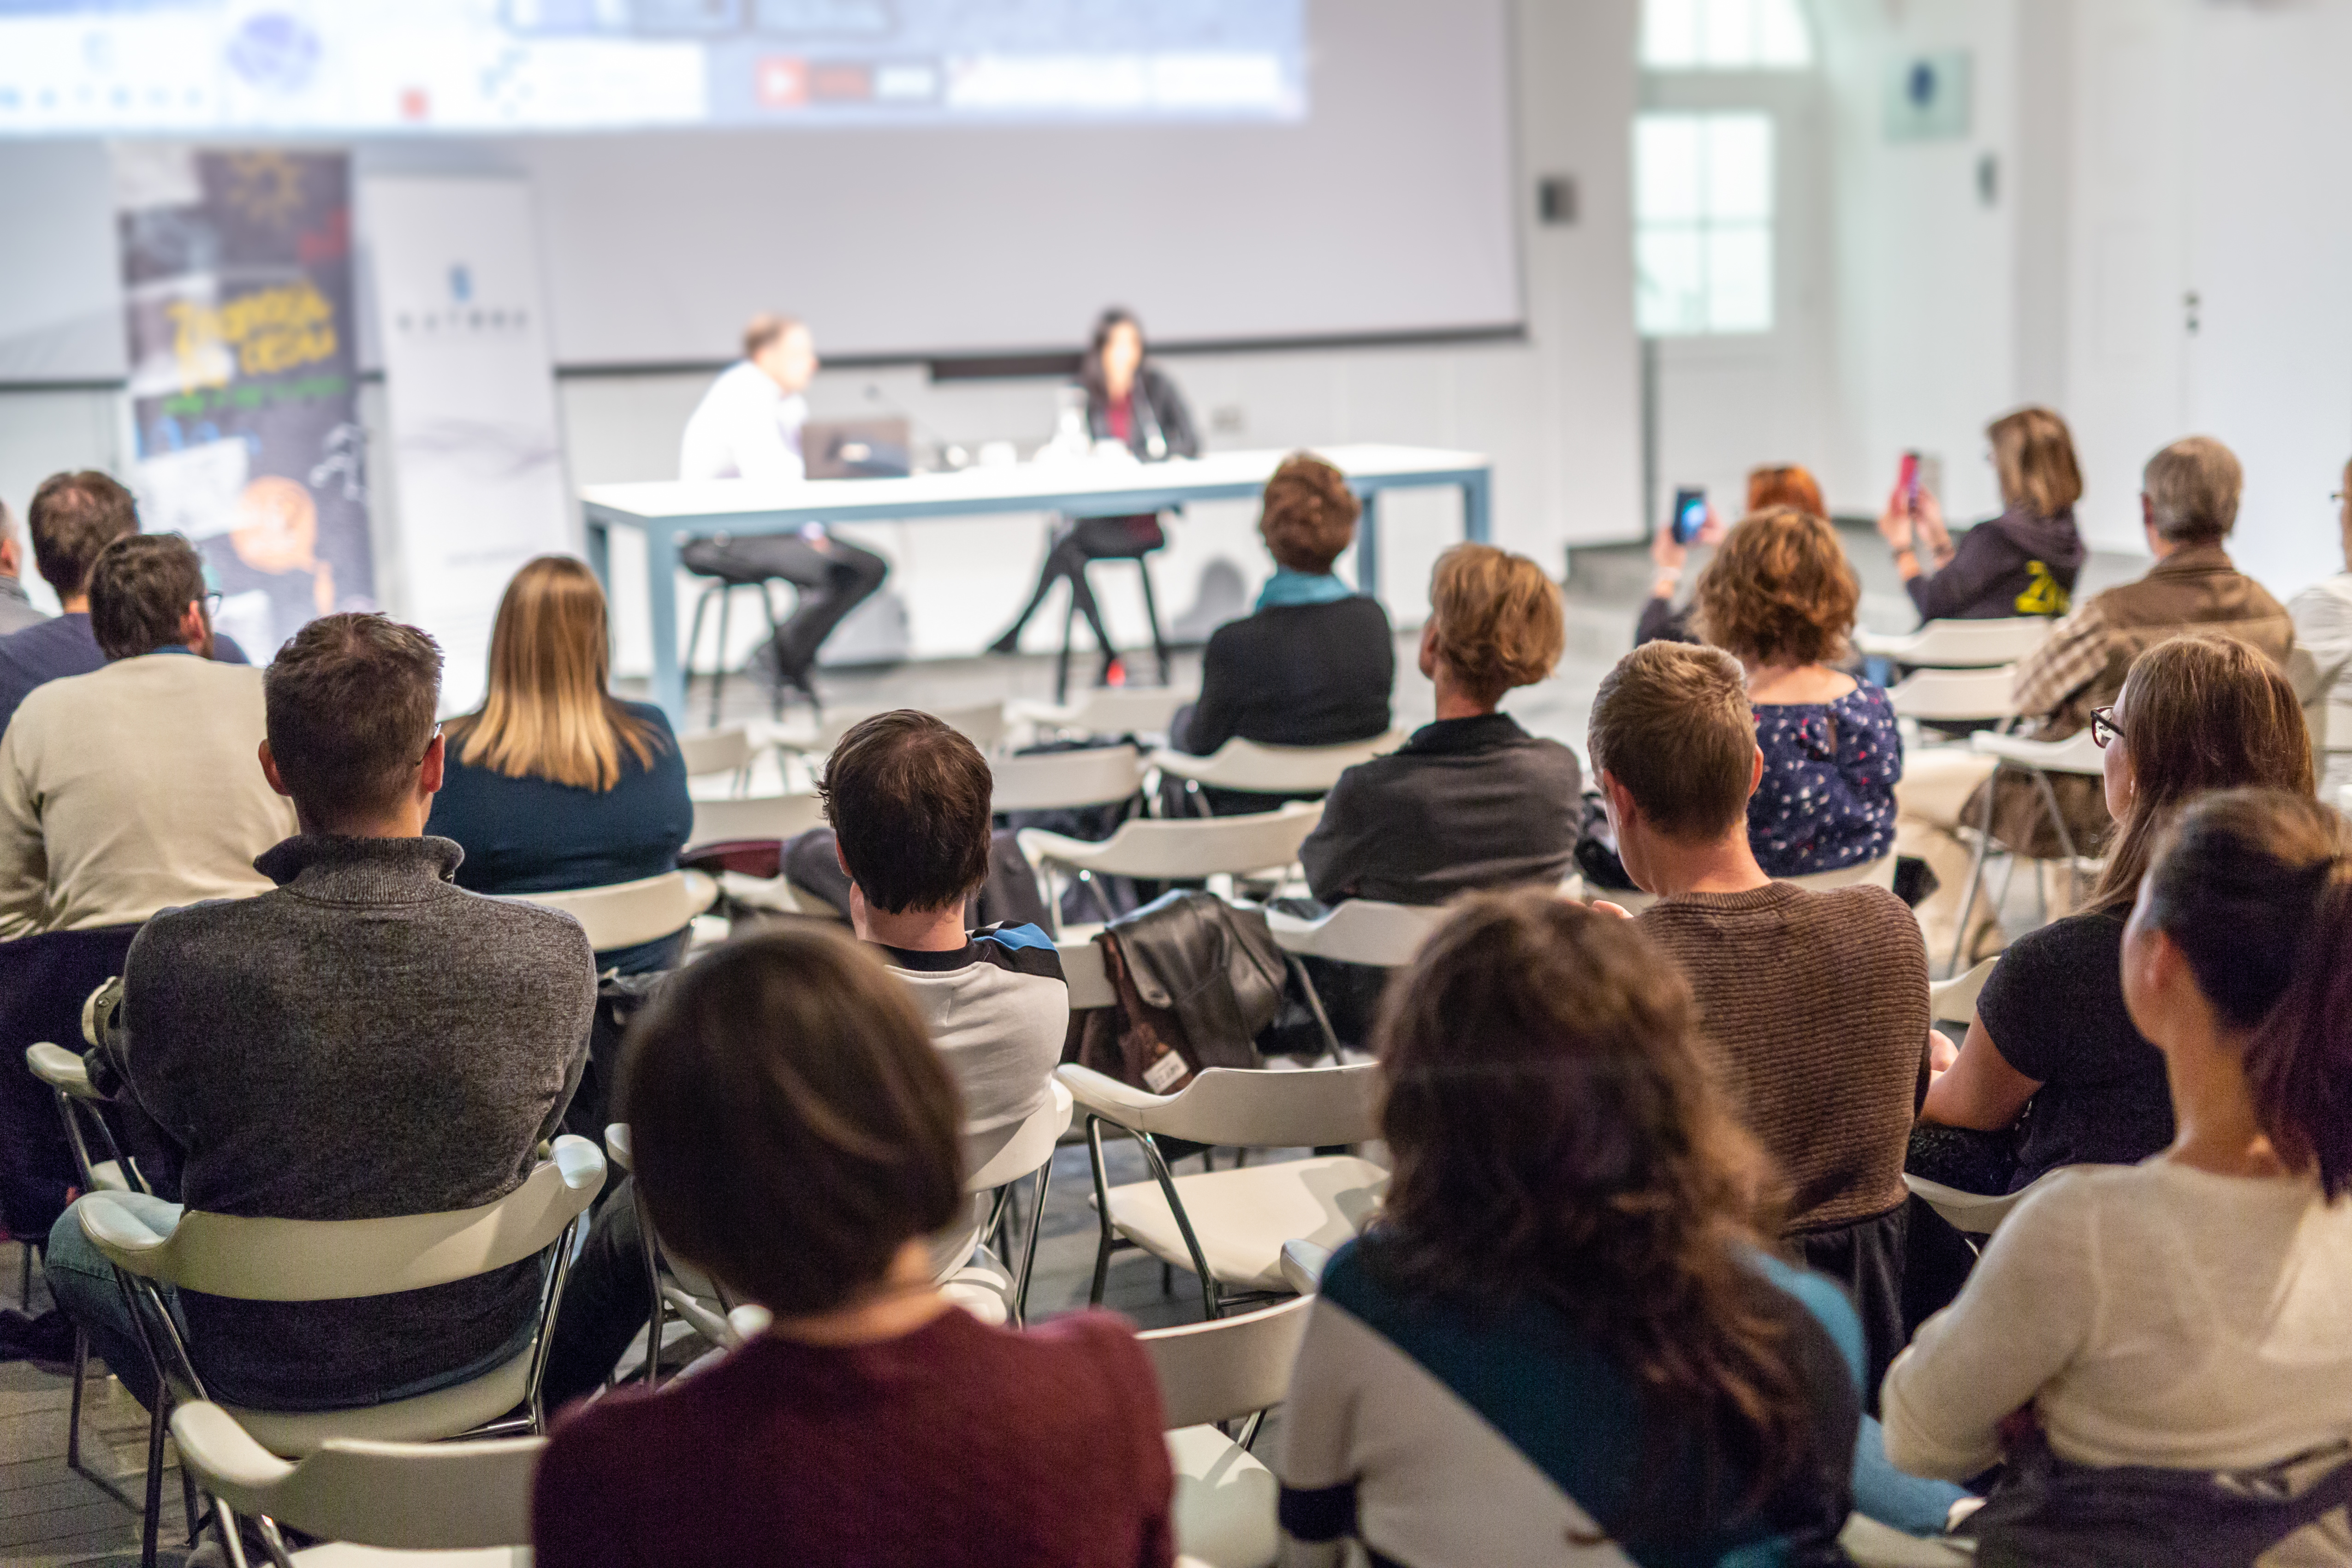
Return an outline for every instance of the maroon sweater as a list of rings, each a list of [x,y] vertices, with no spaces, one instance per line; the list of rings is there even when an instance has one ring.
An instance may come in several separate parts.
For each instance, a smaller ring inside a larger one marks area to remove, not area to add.
[[[900,1339],[848,1349],[824,1349],[763,1336],[701,1373],[653,1394],[615,1394],[559,1419],[535,1482],[534,1536],[540,1567],[793,1563],[797,1568],[1170,1568],[1174,1557],[1170,1512],[1172,1486],[1153,1370],[1125,1321],[1105,1313],[1083,1313],[1022,1334],[990,1327],[954,1309]]]

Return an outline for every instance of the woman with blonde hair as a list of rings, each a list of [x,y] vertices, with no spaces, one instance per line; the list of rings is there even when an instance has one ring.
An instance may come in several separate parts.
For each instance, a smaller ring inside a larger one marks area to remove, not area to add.
[[[1986,429],[2003,507],[2000,516],[1969,529],[1957,544],[1947,531],[1937,497],[1923,487],[1897,487],[1877,524],[1922,620],[2065,615],[2086,552],[2072,511],[2084,489],[2068,427],[2056,412],[2032,405],[2004,416]],[[1919,560],[1922,544],[1934,563],[1931,571]]]
[[[682,757],[669,725],[658,708],[615,700],[609,692],[610,644],[605,597],[591,571],[572,557],[543,555],[519,570],[500,603],[491,639],[487,697],[478,711],[446,722],[446,774],[426,831],[456,841],[465,852],[456,879],[467,889],[490,894],[558,891],[630,881],[670,871],[691,831],[692,815]],[[631,973],[667,967],[681,944],[677,935],[597,956],[600,967]]]
[[[1834,667],[1845,657],[1859,603],[1859,584],[1833,528],[1822,518],[1789,507],[1772,507],[1744,520],[1730,531],[1698,582],[1696,627],[1706,642],[1731,653],[1745,668],[1766,772],[1748,804],[1750,844],[1761,870],[1773,879],[1806,875],[1874,860],[1893,852],[1895,785],[1904,760],[1895,713],[1885,691]]]

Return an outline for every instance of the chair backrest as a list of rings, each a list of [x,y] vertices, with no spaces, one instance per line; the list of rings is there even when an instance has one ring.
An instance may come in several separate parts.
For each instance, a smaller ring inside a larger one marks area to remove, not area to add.
[[[1908,668],[1979,668],[2013,664],[2035,651],[2048,637],[2053,622],[2043,616],[1979,619],[1939,619],[1927,622],[1908,637],[1860,637],[1856,640],[1861,652],[1884,656]]]
[[[1904,1177],[1908,1191],[1928,1204],[1954,1227],[1969,1236],[1990,1236],[2020,1202],[2061,1173],[2052,1170],[2017,1192],[1998,1194],[1974,1194],[1907,1173]]]
[[[1345,769],[1396,749],[1408,738],[1403,731],[1393,731],[1365,741],[1330,746],[1308,747],[1263,745],[1236,737],[1229,739],[1206,758],[1164,750],[1155,753],[1153,761],[1161,770],[1215,787],[1274,794],[1328,793]]]
[[[81,1057],[53,1043],[40,1042],[26,1047],[26,1056],[27,1067],[40,1081],[73,1099],[94,1102],[102,1101],[90,1084],[84,1060]]]
[[[1047,1102],[1013,1128],[967,1138],[967,1190],[975,1193],[989,1192],[1033,1173],[1051,1159],[1060,1136],[1068,1130],[1074,1112],[1074,1099],[1066,1086],[1049,1078]]]
[[[394,1551],[477,1551],[530,1543],[532,1481],[546,1437],[530,1436],[450,1443],[398,1443],[329,1438],[317,1452],[291,1464],[267,1450],[222,1406],[207,1402],[193,1402],[174,1407],[169,1424],[182,1461],[203,1488],[241,1512],[268,1516],[285,1525],[329,1540]]]
[[[824,824],[823,800],[813,793],[693,801],[692,844],[704,845],[736,840],[787,840]]]
[[[1287,952],[1330,960],[1393,968],[1409,964],[1446,914],[1442,907],[1403,905],[1368,900],[1346,900],[1315,921],[1304,921],[1270,910],[1266,919],[1276,942]]]
[[[1011,717],[1044,728],[1077,733],[1108,735],[1166,733],[1175,713],[1185,705],[1198,700],[1197,689],[1166,687],[1093,688],[1075,702],[1065,705],[1018,699],[1007,706]]]
[[[1102,949],[1090,940],[1082,942],[1061,942],[1056,944],[1068,990],[1068,1006],[1074,1012],[1116,1005],[1118,999],[1115,988],[1109,979]]]
[[[357,1299],[417,1289],[478,1276],[537,1255],[551,1246],[589,1205],[604,1184],[607,1163],[593,1144],[568,1134],[554,1141],[552,1157],[538,1165],[521,1185],[501,1200],[467,1210],[370,1219],[321,1221],[236,1216],[188,1210],[170,1233],[158,1232],[109,1193],[88,1194],[75,1205],[86,1233],[110,1261],[132,1274],[206,1294],[246,1300],[303,1301]]]
[[[1992,668],[1961,669],[1924,668],[1916,670],[1887,692],[1897,716],[1929,721],[1947,722],[1994,721],[2014,715],[2013,691],[2015,666],[2006,665]]]
[[[1979,963],[1964,973],[1946,981],[1931,983],[1928,988],[1932,1022],[1966,1023],[1972,1019],[1977,1000],[1999,961],[1997,954]]]
[[[1206,1068],[1150,1116],[1148,1131],[1193,1142],[1230,1147],[1278,1148],[1350,1144],[1370,1141],[1380,1136],[1370,1111],[1376,1066],[1370,1062],[1286,1071]]]
[[[1117,803],[1134,795],[1145,773],[1140,752],[1129,744],[1110,747],[1003,758],[992,763],[993,812],[1051,810]]]
[[[1303,1296],[1267,1308],[1236,1316],[1141,1332],[1137,1337],[1152,1362],[1160,1389],[1164,1426],[1171,1430],[1244,1417],[1284,1401],[1315,1298]]]
[[[1881,858],[1830,870],[1779,879],[1809,890],[1824,891],[1849,886],[1869,885],[1891,889],[1894,886],[1898,857],[1891,851]]]
[[[1007,720],[1002,701],[967,706],[929,708],[922,710],[970,739],[984,753],[994,748],[1006,732]],[[788,736],[778,736],[780,745],[816,756],[829,754],[851,728],[886,709],[837,713],[820,725],[813,740],[803,741]]]
[[[690,777],[736,772],[750,763],[756,752],[747,728],[737,726],[724,729],[682,735],[677,738],[684,769]]]
[[[719,884],[701,871],[680,870],[625,883],[572,890],[509,895],[512,901],[529,903],[571,914],[583,926],[594,951],[604,952],[657,940],[683,929],[715,901]]]
[[[2104,774],[2104,758],[2093,728],[2087,727],[2060,741],[2049,742],[1983,731],[1970,738],[1971,748],[1980,754],[1994,756],[2011,763],[2029,767],[2046,773],[2095,777]]]
[[[1022,834],[1023,847],[1044,843],[1041,858],[1078,866],[1096,872],[1156,879],[1194,879],[1216,874],[1244,874],[1289,867],[1321,816],[1320,803],[1288,803],[1276,812],[1210,818],[1129,819],[1106,842],[1079,846],[1075,853],[1054,835]]]

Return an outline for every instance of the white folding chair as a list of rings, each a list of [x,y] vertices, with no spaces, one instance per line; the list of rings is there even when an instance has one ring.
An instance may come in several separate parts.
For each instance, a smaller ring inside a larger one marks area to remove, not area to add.
[[[233,1517],[253,1516],[275,1568],[530,1568],[532,1480],[546,1438],[535,1436],[463,1443],[398,1443],[331,1438],[299,1462],[289,1463],[255,1440],[228,1410],[210,1402],[193,1402],[174,1410],[169,1426],[183,1464],[223,1508],[222,1534],[236,1562],[245,1562]],[[280,1523],[334,1543],[289,1553],[277,1526]]]
[[[1204,816],[1208,805],[1198,791],[1208,787],[1271,795],[1323,795],[1331,790],[1345,769],[1397,749],[1408,737],[1406,731],[1393,730],[1377,737],[1339,745],[1310,747],[1261,745],[1234,736],[1208,756],[1197,756],[1166,748],[1154,752],[1150,762],[1163,774],[1187,781],[1187,791]]]
[[[1118,803],[1131,798],[1141,786],[1145,770],[1140,753],[1130,744],[1001,758],[992,762],[992,813],[1065,809]]]
[[[677,736],[684,770],[690,778],[726,773],[733,774],[733,787],[739,794],[748,782],[749,772],[757,750],[747,727],[737,726]]]
[[[1008,718],[1039,731],[1071,735],[1165,735],[1177,710],[1198,699],[1197,689],[1163,687],[1106,687],[1090,689],[1075,701],[1065,704],[1019,698],[1007,704]]]
[[[602,952],[655,941],[684,929],[715,902],[719,890],[718,881],[698,870],[677,870],[629,882],[580,889],[509,895],[510,901],[528,903],[570,914],[583,927],[593,950]]]
[[[2105,766],[2090,726],[2061,741],[2042,741],[1982,731],[1969,738],[1972,752],[1994,759],[1994,768],[1979,789],[1983,803],[1975,834],[1967,889],[1960,910],[1956,942],[1947,972],[1958,970],[1974,906],[1982,888],[1984,863],[1993,847],[1992,820],[1997,802],[1999,779],[2004,771],[2020,771],[2032,777],[2058,837],[2062,860],[2067,868],[2071,904],[2079,899],[2080,862],[2089,847],[2075,845],[2051,779],[2056,775],[2100,777]],[[1994,912],[2005,902],[2010,879],[2021,852],[2007,847],[2008,866]]]
[[[285,1412],[230,1408],[230,1413],[268,1450],[290,1458],[308,1456],[334,1437],[407,1442],[543,1431],[540,1389],[555,1318],[581,1218],[603,1184],[607,1165],[593,1143],[561,1135],[547,1158],[506,1198],[467,1210],[359,1220],[325,1221],[234,1216],[183,1209],[170,1231],[158,1231],[113,1193],[91,1193],[72,1208],[92,1243],[115,1266],[163,1391],[151,1415],[142,1562],[152,1565],[160,1510],[163,1436],[170,1406],[210,1398],[159,1290],[163,1285],[232,1300],[286,1302],[348,1300],[399,1293],[468,1279],[539,1257],[546,1273],[537,1327],[524,1352],[478,1378],[414,1397],[351,1409]]]
[[[1911,1535],[1858,1513],[1850,1514],[1838,1541],[1857,1568],[1968,1568],[1977,1561],[1972,1542],[1953,1539],[1926,1539]]]
[[[1286,871],[1296,863],[1298,849],[1321,817],[1320,804],[1291,802],[1269,813],[1198,819],[1129,819],[1107,840],[1093,843],[1039,829],[1024,829],[1016,837],[1020,849],[1036,873],[1048,911],[1058,921],[1060,892],[1056,873],[1066,869],[1087,882],[1105,874],[1159,880],[1194,880],[1213,877]],[[1097,889],[1097,900],[1108,920],[1112,912]]]
[[[1304,1296],[1258,1310],[1213,1321],[1145,1331],[1137,1337],[1151,1359],[1160,1391],[1167,1444],[1176,1479],[1171,1516],[1178,1552],[1213,1568],[1268,1568],[1278,1557],[1277,1480],[1249,1451],[1266,1409],[1284,1401],[1313,1301]],[[1236,1420],[1248,1422],[1238,1440],[1227,1436],[1218,1424]]]
[[[781,728],[772,731],[773,742],[780,749],[809,760],[828,755],[845,735],[857,724],[887,710],[867,710],[835,714],[822,722],[812,731]],[[968,738],[984,753],[994,750],[1005,735],[1008,726],[1004,705],[997,702],[922,710]]]
[[[1904,1178],[1909,1192],[1924,1200],[1958,1230],[1969,1237],[1990,1237],[2016,1205],[2060,1173],[2054,1169],[2017,1192],[2002,1194],[1974,1194],[1907,1173]]]
[[[1017,1184],[1034,1175],[1034,1204],[1019,1261],[1001,1288],[992,1282],[993,1271],[985,1267],[962,1269],[943,1283],[951,1298],[986,1321],[999,1321],[1007,1311],[1015,1326],[1026,1325],[1026,1301],[1051,1177],[1051,1162],[1057,1144],[1073,1121],[1075,1100],[1068,1088],[1055,1079],[1048,1081],[1049,1100],[1022,1121],[1009,1128],[966,1137],[967,1194],[992,1196],[991,1209],[982,1229],[982,1246],[1004,1259]],[[993,1312],[979,1292],[993,1289],[997,1299]]]
[[[698,846],[738,840],[787,840],[824,824],[823,799],[811,792],[694,802],[691,844]]]
[[[1919,668],[1886,691],[1897,718],[1938,724],[1991,723],[2005,721],[2014,716],[2014,665],[1985,668]]]
[[[1982,961],[1963,974],[1943,981],[1930,983],[1928,989],[1932,1022],[1965,1024],[1972,1020],[1977,1000],[1999,961],[1998,953]]]
[[[1197,1276],[1207,1319],[1221,1317],[1227,1299],[1282,1294],[1291,1289],[1281,1268],[1281,1247],[1294,1237],[1332,1247],[1356,1234],[1376,1207],[1388,1173],[1361,1157],[1342,1153],[1174,1177],[1157,1141],[1164,1137],[1214,1146],[1245,1148],[1329,1147],[1361,1143],[1378,1137],[1370,1110],[1372,1064],[1308,1068],[1290,1072],[1205,1068],[1175,1095],[1151,1095],[1086,1068],[1066,1063],[1056,1070],[1084,1112],[1100,1233],[1089,1301],[1101,1303],[1112,1252],[1131,1246]],[[1103,1146],[1104,1125],[1127,1132],[1142,1147],[1153,1178],[1113,1188],[1109,1184]]]
[[[1410,906],[1367,900],[1347,900],[1312,920],[1268,908],[1265,917],[1275,942],[1293,959],[1292,966],[1333,1061],[1341,1060],[1341,1046],[1309,972],[1296,961],[1303,956],[1382,968],[1399,968],[1412,963],[1423,943],[1445,916],[1438,906]]]
[[[1881,858],[1827,871],[1775,880],[1810,890],[1823,891],[1855,885],[1869,885],[1893,889],[1898,857],[1891,853]],[[1658,896],[1638,889],[1592,889],[1591,898],[1613,902],[1637,916],[1658,902]]]
[[[1983,619],[1939,619],[1928,621],[1910,634],[1893,636],[1860,631],[1853,641],[1862,654],[1885,658],[1895,664],[1912,668],[1979,668],[2012,665],[2034,652],[2047,637],[2053,623],[2047,616],[2023,616]]]

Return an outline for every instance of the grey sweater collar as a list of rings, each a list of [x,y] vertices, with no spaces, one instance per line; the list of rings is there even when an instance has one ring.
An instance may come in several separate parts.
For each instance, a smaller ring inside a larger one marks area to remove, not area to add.
[[[436,885],[450,883],[464,854],[457,841],[432,836],[412,838],[368,838],[304,834],[284,840],[254,860],[256,869],[279,886],[317,901],[358,904],[415,901],[431,896]]]

